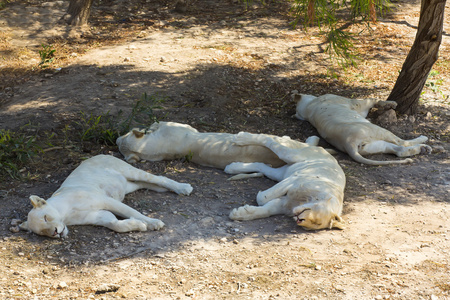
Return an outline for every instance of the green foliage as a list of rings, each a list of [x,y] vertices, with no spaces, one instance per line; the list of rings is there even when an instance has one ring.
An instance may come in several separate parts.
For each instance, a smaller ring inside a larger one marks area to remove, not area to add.
[[[441,87],[443,83],[443,79],[441,78],[436,78],[436,76],[440,74],[439,72],[435,70],[431,70],[428,76],[428,78],[425,84],[425,86],[431,89],[434,93],[439,94],[445,99],[446,95],[442,92]]]
[[[166,100],[157,95],[150,96],[145,92],[141,97],[141,99],[136,102],[130,114],[121,122],[120,121],[119,127],[122,133],[128,132],[132,126],[139,125],[143,125],[147,126],[154,123],[158,121],[154,111],[156,109],[162,109],[161,104]],[[123,113],[121,110],[119,113],[119,118]]]
[[[194,153],[189,150],[188,154],[186,155],[185,156],[185,161],[190,162],[191,162],[193,157]]]
[[[7,4],[11,1],[7,0],[2,0],[4,1],[0,1],[0,10],[4,10],[2,9],[6,8]]]
[[[113,116],[108,112],[102,115],[97,115],[81,112],[79,120],[71,124],[66,124],[62,131],[62,135],[59,137],[53,133],[46,133],[41,139],[40,144],[51,148],[43,149],[38,145],[36,135],[22,128],[16,132],[0,129],[0,177],[8,177],[18,179],[22,177],[22,169],[26,166],[30,159],[40,153],[46,153],[49,149],[56,148],[77,148],[77,144],[89,141],[105,145],[115,145],[115,141],[119,136],[128,132],[132,126],[148,126],[153,123],[158,121],[155,110],[162,107],[160,105],[165,99],[157,96],[150,96],[144,93],[140,100],[136,101],[130,113],[125,116],[121,111],[118,116]],[[56,141],[57,145],[53,145]]]
[[[156,96],[149,96],[145,92],[140,99],[136,102],[131,111],[125,118],[122,111],[119,112],[119,116],[113,116],[108,112],[103,115],[98,115],[88,114],[81,112],[80,121],[77,122],[78,127],[80,127],[80,137],[81,141],[92,141],[103,144],[110,145],[115,145],[115,141],[119,136],[128,132],[132,126],[148,126],[153,123],[159,121],[155,114],[155,109],[161,108],[160,103],[164,102],[164,99]]]
[[[351,33],[338,29],[334,29],[329,31],[328,35],[328,39],[329,43],[326,49],[326,51],[329,55],[337,60],[340,65],[350,65],[356,66],[356,55],[352,53],[353,44],[352,41],[354,37]]]
[[[42,151],[36,142],[36,138],[34,135],[30,135],[21,129],[20,131],[16,132],[0,129],[0,176],[7,176],[18,179],[22,177],[20,171],[32,157],[36,155]]]
[[[41,44],[41,45],[43,49],[38,51],[41,59],[41,61],[39,64],[40,67],[43,68],[43,69],[48,67],[50,63],[52,63],[54,59],[54,54],[56,50],[52,48],[52,45],[47,45]]]
[[[92,141],[103,144],[110,145],[114,145],[116,140],[118,136],[118,133],[113,122],[113,118],[108,111],[105,115],[95,116],[91,114],[87,115],[87,114],[81,111],[80,121],[76,122],[81,128],[80,135],[81,141]]]
[[[291,12],[296,19],[291,23],[296,27],[300,21],[306,28],[317,25],[322,35],[326,37],[328,42],[327,51],[331,58],[336,59],[340,66],[355,65],[356,54],[354,54],[354,49],[352,41],[354,34],[344,30],[353,23],[358,22],[365,22],[376,21],[377,14],[384,14],[389,8],[391,4],[389,0],[350,0],[349,2],[337,0],[295,0]]]

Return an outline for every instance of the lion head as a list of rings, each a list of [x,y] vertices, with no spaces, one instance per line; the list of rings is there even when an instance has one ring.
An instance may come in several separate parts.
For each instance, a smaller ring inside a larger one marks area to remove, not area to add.
[[[307,230],[330,229],[335,228],[340,229],[344,229],[344,225],[340,216],[332,212],[325,206],[320,203],[315,203],[311,204],[309,203],[304,205],[298,206],[293,209],[294,219],[298,225],[302,227]]]
[[[43,199],[37,196],[32,195],[34,196],[30,196],[31,203],[33,206],[32,210],[29,212],[28,216],[27,221],[21,224],[20,228],[24,230],[28,230],[40,235],[48,236],[54,238],[60,238],[64,237],[68,234],[68,230],[66,226],[63,222],[61,216],[57,210],[53,206],[49,204]]]

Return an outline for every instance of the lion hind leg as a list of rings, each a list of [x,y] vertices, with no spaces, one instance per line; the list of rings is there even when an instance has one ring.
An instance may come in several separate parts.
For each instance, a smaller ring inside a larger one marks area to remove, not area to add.
[[[147,189],[152,190],[158,192],[164,192],[168,191],[168,189],[151,183],[145,182],[132,182],[128,181],[126,185],[126,194],[133,192],[140,189]]]
[[[410,146],[404,146],[391,143],[383,141],[377,141],[367,144],[359,151],[363,154],[387,153],[396,155],[399,157],[407,157],[423,153],[431,153],[431,147],[427,145],[423,144],[419,144]]]
[[[407,147],[422,144],[424,143],[429,139],[425,136],[420,136],[414,139],[406,140],[400,138],[390,131],[380,127],[377,129],[379,129],[378,133],[372,137],[378,141],[383,141],[394,144],[400,146]]]
[[[414,139],[408,140],[401,140],[401,144],[399,145],[408,146],[412,146],[421,144],[425,143],[428,139],[427,137],[422,135]]]
[[[104,211],[107,211],[115,215],[122,217],[126,219],[133,219],[138,220],[145,223],[148,229],[154,230],[158,230],[165,226],[163,222],[157,219],[150,218],[142,214],[136,210],[121,202],[115,200],[107,201],[107,203],[105,206]]]
[[[287,197],[280,198],[274,199],[262,206],[253,206],[247,205],[236,208],[231,211],[229,217],[234,220],[252,220],[261,218],[265,218],[273,215],[284,214],[290,214],[286,209],[286,202],[288,201]]]
[[[157,191],[165,191],[169,190],[174,192],[178,194],[189,195],[193,189],[191,185],[186,183],[181,183],[168,178],[167,177],[154,175],[139,169],[133,167],[133,172],[128,172],[123,174],[127,180],[140,184],[142,183],[144,188],[148,188]]]
[[[273,180],[277,181],[281,181],[284,177],[285,170],[289,166],[283,166],[279,168],[273,168],[263,163],[256,162],[254,163],[249,163],[235,162],[226,166],[224,170],[226,174],[235,174],[248,173],[255,172],[264,174],[267,177]]]
[[[412,163],[413,161],[412,159],[408,158],[401,160],[394,160],[382,161],[369,159],[362,156],[358,151],[358,147],[350,145],[345,146],[346,153],[347,152],[351,158],[358,162],[363,164],[374,165],[382,165],[397,164],[401,164]],[[368,152],[364,151],[366,146],[361,149],[362,154],[368,154],[381,153],[378,149],[381,149],[380,145],[383,146],[381,143],[387,143],[382,141],[377,141],[381,142],[377,144],[374,144],[377,142],[374,142],[367,145],[373,145],[372,146],[372,150],[370,147],[366,148],[372,151],[378,151],[376,152]],[[378,147],[375,146],[378,145]],[[388,152],[383,152],[386,153]]]
[[[298,150],[304,147],[308,147],[309,145],[302,143],[296,143],[298,144],[296,148],[292,148],[281,144],[279,140],[270,136],[262,134],[253,134],[245,132],[239,132],[235,137],[235,143],[239,145],[258,145],[263,146],[269,149],[274,153],[282,160],[288,164],[292,164],[297,162],[301,160],[298,154]]]
[[[106,227],[114,231],[119,232],[144,231],[147,231],[147,227],[146,223],[140,220],[134,219],[130,219],[118,220],[116,216],[112,213],[108,211],[103,210],[90,213],[88,217],[86,218],[87,224],[97,225]]]

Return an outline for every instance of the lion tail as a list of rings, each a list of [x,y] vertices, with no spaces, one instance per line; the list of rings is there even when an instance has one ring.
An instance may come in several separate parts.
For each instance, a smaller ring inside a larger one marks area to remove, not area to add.
[[[402,164],[411,163],[414,161],[410,158],[399,160],[392,160],[384,161],[374,160],[368,159],[364,157],[357,151],[357,147],[355,147],[349,146],[351,147],[346,147],[346,150],[350,157],[351,157],[356,161],[363,164],[374,165],[381,165],[398,164]]]

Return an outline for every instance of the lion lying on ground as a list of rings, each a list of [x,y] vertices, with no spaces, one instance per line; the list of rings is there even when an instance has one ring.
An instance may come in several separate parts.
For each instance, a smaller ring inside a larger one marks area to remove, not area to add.
[[[190,160],[200,165],[219,168],[223,169],[227,165],[233,162],[262,162],[270,164],[274,166],[280,166],[286,163],[279,159],[273,152],[266,148],[258,145],[238,146],[233,143],[235,134],[226,133],[201,133],[189,125],[171,122],[160,122],[152,124],[148,130],[142,130],[134,129],[125,135],[118,138],[116,142],[120,151],[128,162],[135,162],[142,159],[151,161],[155,161],[175,159],[190,156]],[[296,143],[292,141],[285,141],[286,146],[296,147]],[[273,137],[279,139],[282,144],[283,140],[278,137]]]
[[[298,94],[293,96],[297,102],[296,117],[300,119],[309,121],[317,130],[321,136],[328,142],[340,150],[348,153],[356,162],[373,165],[380,165],[410,163],[413,160],[409,158],[396,161],[378,161],[365,158],[361,155],[367,155],[379,153],[386,153],[395,154],[399,157],[407,157],[422,153],[431,153],[431,147],[422,143],[427,142],[427,137],[421,136],[412,140],[403,140],[387,130],[371,123],[365,119],[370,109],[375,106],[390,106],[390,108],[396,108],[396,103],[392,101],[362,100],[350,99],[335,95],[329,94],[318,97],[307,95],[300,95]]]
[[[28,216],[28,220],[21,225],[21,229],[32,231],[37,234],[55,238],[64,237],[68,234],[67,225],[95,225],[104,226],[117,232],[160,230],[164,225],[162,221],[147,217],[130,207],[122,203],[125,195],[142,188],[146,188],[159,192],[170,190],[178,194],[190,195],[192,188],[189,184],[179,183],[162,176],[156,176],[136,168],[117,158],[105,155],[98,155],[83,162],[71,173],[61,186],[47,201],[37,196],[29,196],[33,207]],[[124,220],[118,220],[115,215],[120,216]]]
[[[230,218],[236,220],[250,220],[268,217],[273,215],[282,214],[293,216],[298,225],[311,230],[333,228],[344,229],[340,215],[342,211],[345,183],[345,175],[335,158],[324,149],[317,146],[319,137],[310,137],[305,143],[295,142],[301,145],[295,149],[287,147],[281,144],[272,137],[262,134],[253,134],[242,132],[236,136],[235,143],[242,146],[255,145],[267,147],[288,164],[279,168],[273,168],[260,162],[250,163],[235,162],[225,167],[225,172],[231,174],[237,174],[253,172],[260,172],[269,178],[280,182],[271,188],[257,193],[257,202],[259,206],[251,206],[247,205],[234,209],[230,214]],[[282,138],[286,140],[291,140],[287,137]]]

